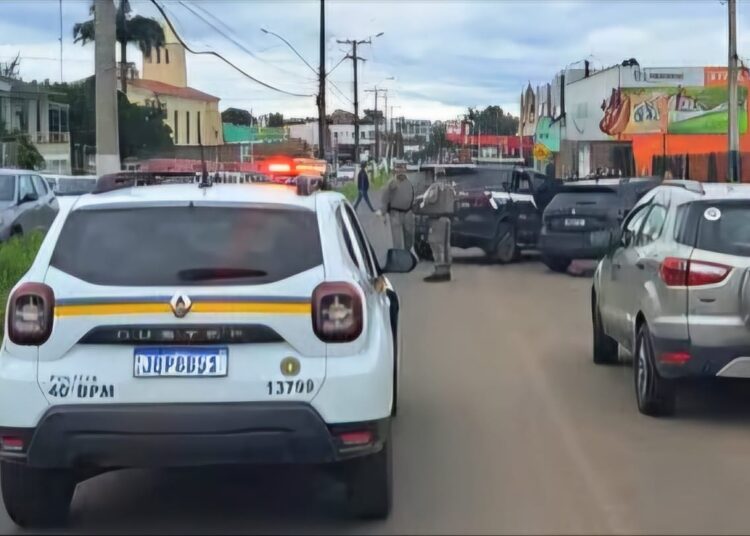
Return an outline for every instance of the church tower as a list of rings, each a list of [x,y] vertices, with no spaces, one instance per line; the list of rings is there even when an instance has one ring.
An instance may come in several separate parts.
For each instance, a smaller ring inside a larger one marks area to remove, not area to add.
[[[152,48],[150,56],[144,56],[143,61],[142,79],[152,80],[179,87],[187,87],[186,60],[186,52],[184,48],[178,41],[176,37],[169,27],[164,27],[165,43],[165,47]]]

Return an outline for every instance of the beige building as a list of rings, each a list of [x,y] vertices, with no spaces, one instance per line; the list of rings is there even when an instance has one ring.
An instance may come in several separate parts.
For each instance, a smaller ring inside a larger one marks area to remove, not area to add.
[[[199,131],[201,142],[206,145],[216,145],[223,144],[222,124],[219,109],[219,98],[187,86],[186,52],[169,28],[164,27],[166,45],[152,50],[150,55],[143,58],[142,78],[135,78],[128,80],[128,97],[131,102],[161,108],[166,112],[165,122],[172,130],[175,145],[197,145],[199,141]]]

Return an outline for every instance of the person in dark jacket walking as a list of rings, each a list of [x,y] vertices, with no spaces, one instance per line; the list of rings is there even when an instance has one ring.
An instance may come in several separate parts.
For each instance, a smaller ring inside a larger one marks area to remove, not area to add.
[[[358,195],[354,205],[355,212],[356,211],[361,201],[364,200],[372,212],[375,212],[368,195],[370,183],[366,168],[366,163],[363,162],[357,178]]]

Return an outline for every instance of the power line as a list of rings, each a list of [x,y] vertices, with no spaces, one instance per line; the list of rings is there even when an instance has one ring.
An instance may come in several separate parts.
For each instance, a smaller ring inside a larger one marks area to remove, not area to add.
[[[290,92],[276,87],[260,80],[254,77],[240,68],[217,52],[211,51],[196,51],[190,48],[182,39],[178,34],[171,21],[167,16],[161,5],[155,0],[151,0],[164,19],[167,24],[175,35],[176,38],[187,51],[195,55],[210,55],[218,58],[234,69],[242,74],[249,79],[265,87],[274,91],[292,96],[301,97],[312,97],[315,95],[309,94],[302,94]]]
[[[338,94],[347,101],[352,104],[354,104],[353,100],[348,97],[333,81],[329,80],[328,81],[333,90],[334,88]]]
[[[250,56],[255,59],[273,67],[279,71],[298,78],[298,74],[281,68],[271,62],[260,57],[238,40],[236,34],[225,23],[221,22],[221,25],[227,30],[222,30],[193,9],[190,5],[181,0],[178,2],[181,6],[189,11],[200,20],[209,26]],[[195,4],[196,7],[209,14],[205,9]],[[311,79],[305,78],[306,81],[311,82]],[[211,14],[212,19],[216,17]]]
[[[340,65],[346,60],[348,59],[348,56],[346,55],[342,57],[337,64],[326,73],[326,76],[328,76]]]

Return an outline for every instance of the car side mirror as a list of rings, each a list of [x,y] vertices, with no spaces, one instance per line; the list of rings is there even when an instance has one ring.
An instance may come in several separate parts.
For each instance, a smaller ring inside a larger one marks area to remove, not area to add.
[[[417,259],[410,251],[403,249],[389,249],[387,253],[387,258],[383,272],[388,273],[407,273],[412,271],[417,265]]]
[[[38,200],[38,195],[34,193],[27,193],[24,197],[20,199],[19,204],[25,204],[23,203],[33,202]]]

